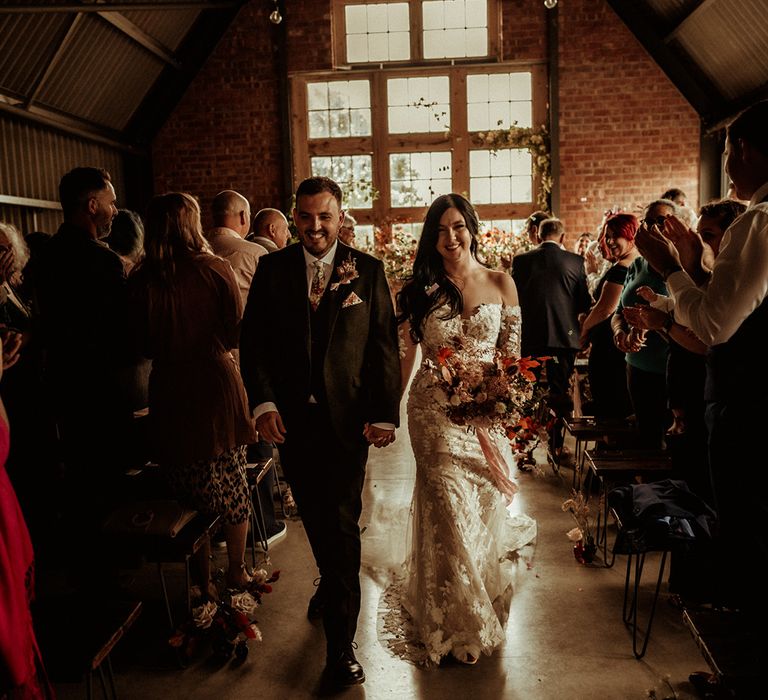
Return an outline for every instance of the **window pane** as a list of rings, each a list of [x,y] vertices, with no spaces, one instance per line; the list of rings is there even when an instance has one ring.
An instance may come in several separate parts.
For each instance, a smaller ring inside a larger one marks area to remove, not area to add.
[[[495,152],[484,150],[470,151],[470,189],[472,201],[477,204],[494,203],[527,202],[532,200],[532,162],[530,153],[524,149],[502,149]]]
[[[435,76],[428,78],[403,78],[391,79],[387,81],[388,95],[389,133],[417,133],[445,131],[449,126],[450,105],[449,100],[449,78],[445,76]]]
[[[315,83],[307,83],[309,138],[317,138],[360,136],[369,136],[371,132],[370,88],[368,80],[356,80]]]
[[[422,4],[424,58],[438,58],[476,56],[485,56],[488,52],[488,23],[486,2],[478,0],[425,0]]]
[[[474,131],[507,128],[516,122],[519,127],[532,127],[532,76],[527,71],[517,73],[475,74],[467,76],[468,131]]]
[[[432,152],[428,153],[406,153],[390,154],[390,183],[393,207],[416,206],[428,206],[436,196],[451,193],[451,155],[447,152]]]
[[[410,58],[410,49],[409,4],[402,3],[382,3],[359,5],[349,5],[345,6],[347,61],[351,63],[370,62],[379,62],[395,60],[406,60]]]
[[[344,195],[343,208],[371,208],[373,200],[372,183],[372,157],[368,155],[355,155],[353,156],[335,156],[311,157],[311,170],[313,176],[326,176],[336,181],[340,186]]]

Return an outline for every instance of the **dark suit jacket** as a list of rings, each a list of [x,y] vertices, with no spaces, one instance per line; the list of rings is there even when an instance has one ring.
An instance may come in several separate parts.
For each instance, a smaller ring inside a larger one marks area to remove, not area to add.
[[[399,423],[400,374],[396,326],[392,302],[382,263],[375,258],[345,245],[339,241],[326,294],[330,295],[328,347],[325,354],[323,377],[331,419],[338,437],[347,444],[360,445],[364,423],[376,422]],[[251,408],[266,402],[275,402],[289,431],[291,422],[305,414],[310,394],[311,368],[310,310],[303,248],[299,243],[261,258],[252,283],[243,319],[240,343],[241,368]],[[351,254],[360,277],[331,291],[331,285],[338,280],[337,268]],[[353,293],[361,302],[343,306]]]
[[[588,290],[584,262],[581,256],[561,249],[558,244],[546,242],[533,250],[513,257],[511,274],[516,284],[522,313],[522,352],[524,356],[544,353],[547,349],[579,349],[579,314],[587,311],[592,303]]]

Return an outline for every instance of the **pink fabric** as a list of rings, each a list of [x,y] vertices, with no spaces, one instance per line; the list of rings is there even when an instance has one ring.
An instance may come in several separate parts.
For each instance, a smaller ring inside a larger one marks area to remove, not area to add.
[[[13,689],[11,697],[36,698],[49,697],[38,684],[36,660],[38,653],[29,605],[33,583],[27,580],[27,575],[32,572],[33,550],[28,531],[16,496],[4,467],[9,447],[9,430],[4,421],[0,418],[0,697]]]
[[[518,487],[509,477],[509,468],[504,458],[496,444],[491,438],[487,429],[483,428],[477,428],[476,432],[481,449],[488,463],[491,473],[491,477],[498,489],[504,496],[508,505],[512,502],[514,494],[518,492]]]

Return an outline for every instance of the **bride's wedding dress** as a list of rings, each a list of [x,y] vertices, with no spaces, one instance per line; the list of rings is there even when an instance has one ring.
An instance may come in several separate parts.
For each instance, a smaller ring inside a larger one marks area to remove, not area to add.
[[[511,598],[515,551],[535,539],[537,523],[526,515],[512,515],[494,480],[475,433],[450,422],[445,413],[446,396],[436,383],[429,361],[436,363],[439,347],[454,346],[459,338],[464,364],[492,362],[496,346],[517,357],[520,353],[520,308],[494,304],[481,304],[469,318],[442,319],[448,308],[439,309],[427,318],[421,345],[422,363],[412,382],[407,406],[409,431],[416,464],[416,476],[412,506],[411,548],[405,564],[405,577],[390,605],[400,603],[410,618],[402,636],[416,638],[399,646],[404,655],[415,661],[434,662],[451,653],[463,660],[477,659],[480,653],[490,654],[505,638],[504,628]],[[511,470],[513,463],[510,445],[503,436],[491,434]]]

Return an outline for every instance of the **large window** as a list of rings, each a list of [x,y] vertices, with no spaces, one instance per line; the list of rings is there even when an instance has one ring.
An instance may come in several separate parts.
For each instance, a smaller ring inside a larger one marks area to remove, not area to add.
[[[336,65],[378,63],[434,61],[444,59],[486,59],[496,56],[499,27],[497,0],[333,0],[334,43]]]
[[[440,194],[455,192],[467,194],[488,226],[515,225],[534,210],[539,187],[529,150],[506,147],[492,151],[477,135],[510,126],[537,127],[546,121],[546,88],[544,65],[488,63],[496,44],[498,4],[495,0],[402,0],[398,1],[333,0],[337,63],[355,65],[353,70],[293,74],[291,81],[293,160],[295,182],[311,175],[327,175],[338,181],[344,190],[347,204],[361,226],[392,224],[407,226],[421,222],[427,206]]]

